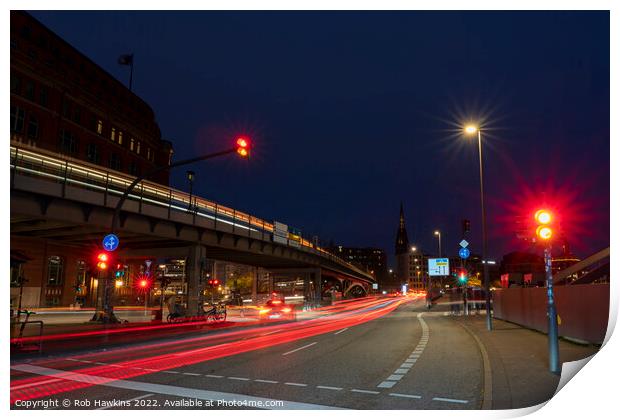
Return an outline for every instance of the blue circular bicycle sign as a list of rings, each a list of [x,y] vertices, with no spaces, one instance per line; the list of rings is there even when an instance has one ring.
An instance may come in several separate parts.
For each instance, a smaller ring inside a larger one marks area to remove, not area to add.
[[[470,256],[470,252],[468,248],[461,248],[459,251],[459,255],[462,259],[466,259]]]
[[[112,251],[116,250],[120,242],[118,237],[114,234],[113,235],[112,233],[105,236],[102,243],[105,250],[108,251]]]

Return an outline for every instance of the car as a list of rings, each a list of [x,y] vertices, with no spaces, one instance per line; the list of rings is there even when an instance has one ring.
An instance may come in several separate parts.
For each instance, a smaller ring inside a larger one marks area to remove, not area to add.
[[[282,319],[295,320],[295,310],[293,305],[286,304],[283,299],[277,298],[272,298],[259,308],[259,319]]]

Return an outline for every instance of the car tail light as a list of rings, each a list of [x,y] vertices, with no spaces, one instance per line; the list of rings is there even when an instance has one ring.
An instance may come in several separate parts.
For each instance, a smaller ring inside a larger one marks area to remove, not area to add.
[[[287,313],[291,312],[291,308],[287,307],[286,307],[282,309],[282,312]]]
[[[262,308],[264,309],[260,309],[259,312],[260,315],[268,313],[272,310],[268,308]]]

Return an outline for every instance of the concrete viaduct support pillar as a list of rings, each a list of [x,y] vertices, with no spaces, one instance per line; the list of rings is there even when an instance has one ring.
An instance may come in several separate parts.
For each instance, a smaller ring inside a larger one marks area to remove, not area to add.
[[[197,245],[189,247],[185,267],[187,282],[187,315],[192,316],[202,314],[201,310],[204,302],[204,282],[202,278],[202,263],[205,257],[206,252],[204,246]]]

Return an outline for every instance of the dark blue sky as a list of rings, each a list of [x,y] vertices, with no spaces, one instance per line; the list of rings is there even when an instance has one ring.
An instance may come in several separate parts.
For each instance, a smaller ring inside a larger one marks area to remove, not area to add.
[[[444,250],[457,254],[461,218],[472,219],[471,250],[480,251],[480,219],[477,146],[456,133],[461,120],[482,118],[491,257],[499,258],[508,251],[527,248],[512,233],[514,215],[544,200],[559,206],[573,250],[582,257],[609,245],[609,12],[564,12],[31,12],[34,16],[122,82],[128,81],[128,68],[116,64],[120,53],[135,53],[134,91],[153,107],[164,138],[173,141],[177,160],[228,146],[227,140],[239,132],[250,134],[256,146],[249,163],[228,157],[195,165],[198,194],[266,219],[281,221],[327,241],[354,246],[378,246],[393,254],[400,200],[404,202],[409,240],[431,253],[437,248],[433,230],[442,229]],[[172,176],[173,185],[186,190],[183,168]]]

